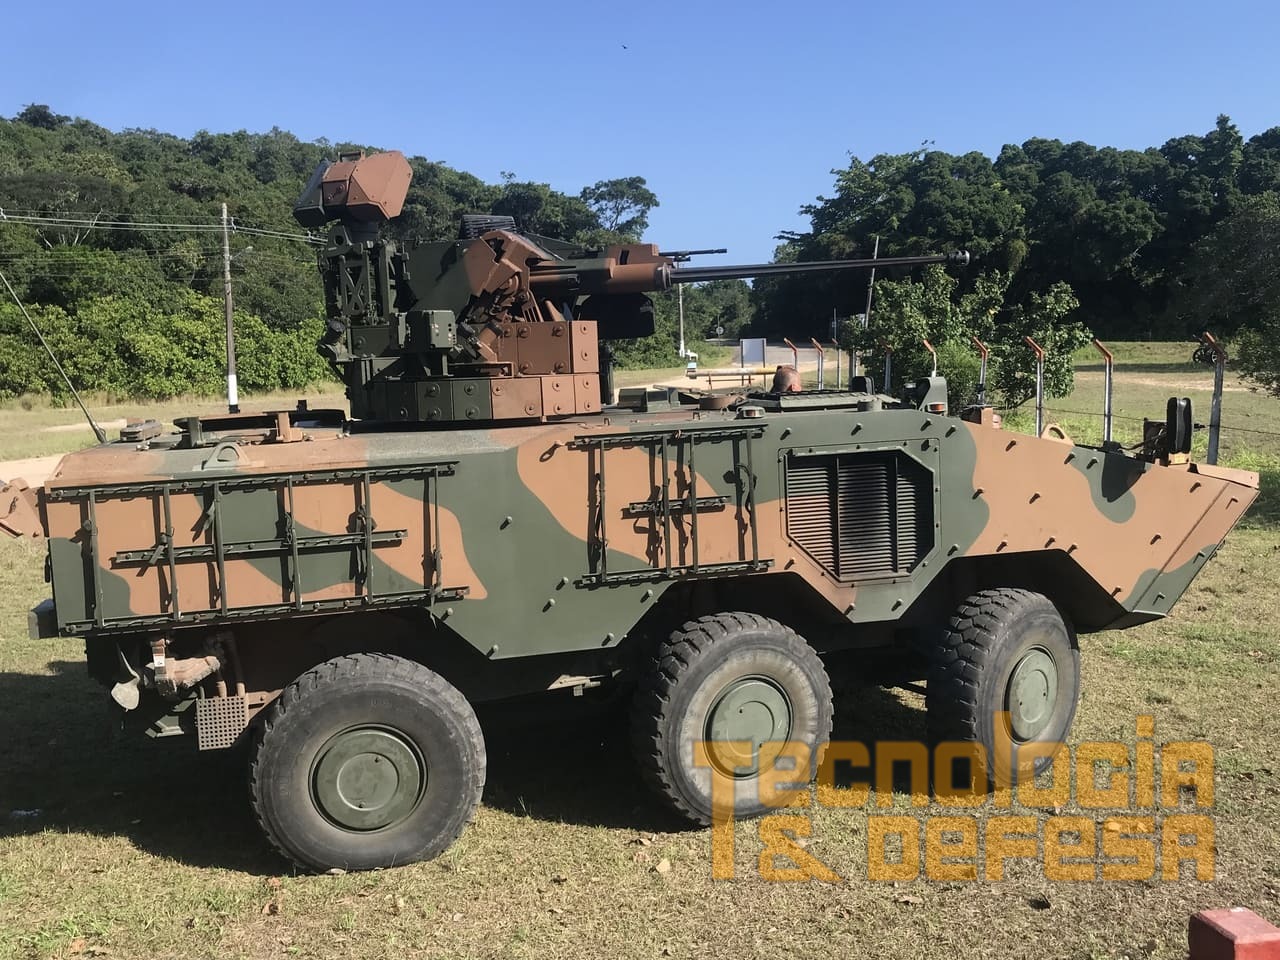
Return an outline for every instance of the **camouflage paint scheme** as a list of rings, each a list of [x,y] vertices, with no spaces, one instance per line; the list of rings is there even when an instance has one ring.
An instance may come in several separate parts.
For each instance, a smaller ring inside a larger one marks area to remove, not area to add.
[[[855,624],[903,619],[934,581],[968,558],[1012,557],[1024,566],[1077,570],[1093,587],[1088,602],[1076,602],[1081,629],[1123,626],[1165,615],[1256,495],[1257,475],[1201,465],[1164,465],[908,409],[769,412],[751,421],[720,411],[627,412],[533,426],[434,432],[344,433],[338,428],[303,429],[307,442],[242,444],[233,463],[210,467],[216,448],[175,449],[158,440],[143,452],[124,442],[106,445],[66,457],[43,490],[59,629],[65,632],[136,632],[217,618],[222,602],[215,559],[176,563],[178,614],[163,549],[163,482],[186,482],[195,488],[170,494],[175,546],[214,545],[214,530],[205,518],[215,482],[257,479],[260,487],[223,490],[224,544],[261,542],[262,554],[224,560],[228,620],[383,604],[421,605],[432,601],[431,584],[465,589],[465,596],[431,603],[432,612],[478,650],[496,658],[597,649],[619,643],[673,582],[714,573],[664,575],[664,564],[687,567],[693,563],[689,516],[673,514],[669,539],[655,515],[637,515],[629,504],[661,501],[661,458],[657,443],[646,438],[605,451],[607,570],[649,572],[637,582],[581,582],[599,569],[599,450],[580,441],[628,434],[668,436],[670,501],[688,495],[690,440],[728,426],[757,429],[750,442],[759,559],[768,569],[731,575],[799,577],[840,616]],[[912,570],[842,580],[788,535],[788,512],[801,504],[782,495],[793,463],[896,449],[925,467],[931,480],[933,535]],[[725,507],[698,511],[697,559],[701,567],[752,561],[744,440],[711,438],[695,444],[696,495],[728,497]],[[374,531],[405,531],[403,538],[377,547],[365,594],[352,544],[305,551],[298,558],[300,597],[292,594],[289,553],[266,543],[285,524],[285,478],[294,478],[293,522],[300,536],[349,535],[359,531],[360,483],[354,479],[307,482],[307,473],[423,466],[451,464],[450,476],[388,478],[369,484]],[[87,537],[88,489],[95,489],[97,538]],[[155,562],[121,561],[123,551],[146,552]],[[101,606],[95,608],[93,563],[100,572]],[[110,495],[116,483],[132,485],[128,496]],[[433,512],[427,484],[435,485],[439,512]]]
[[[33,619],[33,630],[86,636],[91,669],[128,711],[146,694],[175,722],[205,713],[211,746],[228,746],[285,685],[336,650],[313,638],[336,627],[340,650],[382,652],[391,639],[368,612],[390,611],[410,640],[397,651],[425,662],[473,698],[605,679],[689,616],[734,610],[764,614],[798,629],[816,649],[905,646],[914,627],[942,625],[962,599],[988,587],[1026,587],[1047,595],[1081,632],[1123,627],[1165,615],[1257,495],[1257,474],[1193,464],[1154,443],[1141,457],[1000,431],[987,407],[947,417],[941,378],[923,381],[907,400],[849,392],[747,396],[729,408],[671,391],[612,405],[607,341],[652,333],[654,316],[646,292],[727,277],[967,261],[967,254],[707,268],[678,268],[687,256],[636,243],[585,251],[522,235],[491,217],[472,218],[457,241],[404,243],[378,235],[378,224],[399,213],[411,172],[399,153],[322,164],[294,209],[300,225],[329,230],[318,259],[329,314],[320,349],[344,378],[355,421],[318,410],[183,421],[181,434],[132,427],[131,438],[67,456],[40,492],[55,605]],[[466,657],[433,658],[455,636]]]

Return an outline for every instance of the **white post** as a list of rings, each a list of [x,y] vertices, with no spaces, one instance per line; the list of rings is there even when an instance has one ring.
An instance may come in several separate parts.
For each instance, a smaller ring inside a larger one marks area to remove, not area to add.
[[[226,342],[226,375],[228,412],[239,413],[233,321],[233,306],[231,272],[231,258],[229,244],[229,231],[227,205],[223,203],[221,208],[223,236],[224,287],[225,338]]]
[[[683,359],[686,355],[683,309],[683,284],[677,285],[678,299],[679,331],[679,340],[678,355]]]

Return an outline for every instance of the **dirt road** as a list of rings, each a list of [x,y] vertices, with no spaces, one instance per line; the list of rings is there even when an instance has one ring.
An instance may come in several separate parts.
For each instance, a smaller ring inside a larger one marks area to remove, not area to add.
[[[55,455],[6,461],[0,461],[0,482],[9,481],[20,478],[25,480],[33,487],[43,484],[52,473],[63,456],[61,453]]]

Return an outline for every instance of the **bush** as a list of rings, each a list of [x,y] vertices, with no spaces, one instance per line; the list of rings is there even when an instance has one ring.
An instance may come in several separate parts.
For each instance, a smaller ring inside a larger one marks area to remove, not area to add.
[[[974,348],[970,345],[959,341],[951,340],[937,345],[938,372],[947,379],[949,411],[956,412],[976,401],[980,369],[980,359]]]
[[[32,308],[31,314],[78,390],[105,392],[121,398],[158,400],[186,394],[218,394],[225,388],[225,324],[222,300],[185,290],[174,306],[163,309],[131,298],[105,297],[83,302],[73,315],[56,306]],[[323,325],[319,317],[309,318],[287,330],[274,330],[257,316],[237,311],[234,317],[239,386],[248,392],[299,388],[331,377],[328,367],[315,350]],[[0,310],[0,398],[29,393],[47,393],[60,398],[67,392],[61,378],[16,308]]]

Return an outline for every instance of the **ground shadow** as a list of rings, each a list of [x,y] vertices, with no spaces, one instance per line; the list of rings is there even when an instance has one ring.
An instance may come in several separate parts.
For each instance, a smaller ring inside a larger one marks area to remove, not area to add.
[[[262,839],[248,805],[245,749],[199,754],[187,737],[158,741],[113,729],[105,691],[87,678],[83,662],[50,663],[48,675],[0,673],[0,729],[5,730],[6,748],[0,756],[0,836],[55,830],[127,837],[139,849],[193,866],[214,866],[267,876],[289,870]],[[577,698],[567,693],[480,707],[489,760],[485,805],[544,820],[652,832],[675,831],[687,826],[653,798],[639,776],[630,750],[625,696],[590,696]],[[844,689],[837,695],[836,739],[924,739],[923,715],[886,690],[871,686]]]
[[[105,690],[87,678],[84,662],[59,661],[49,664],[50,675],[0,673],[0,730],[4,730],[5,748],[0,757],[0,836],[49,830],[86,832],[106,836],[126,836],[140,849],[192,865],[225,867],[255,873],[279,873],[282,866],[259,836],[248,804],[245,750],[198,754],[187,738],[153,741],[139,733],[118,731]]]

